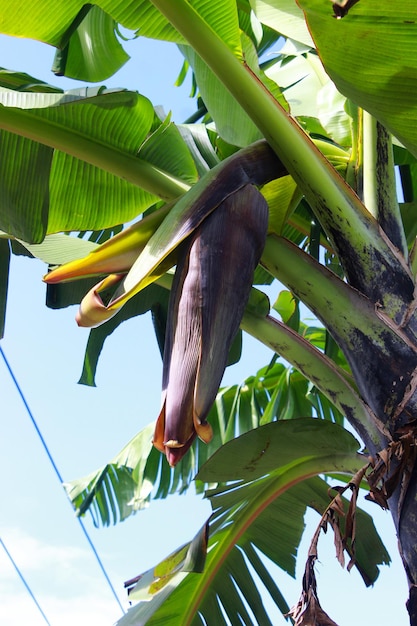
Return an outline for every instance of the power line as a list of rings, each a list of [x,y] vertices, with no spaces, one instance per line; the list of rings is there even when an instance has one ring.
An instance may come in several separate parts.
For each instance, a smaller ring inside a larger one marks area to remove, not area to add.
[[[44,438],[40,430],[18,382],[2,348],[0,344],[0,352],[9,373],[24,405],[27,413],[37,433],[50,462],[59,481],[62,487],[63,482],[64,482],[60,472],[51,454]],[[120,601],[102,561],[85,526],[81,517],[77,517],[78,522],[104,576],[108,585],[122,612],[122,613],[126,613]]]
[[[32,599],[42,616],[45,622],[48,626],[52,626],[51,625],[44,612],[31,589],[24,577],[7,548],[2,539],[0,537],[0,543],[18,575]]]

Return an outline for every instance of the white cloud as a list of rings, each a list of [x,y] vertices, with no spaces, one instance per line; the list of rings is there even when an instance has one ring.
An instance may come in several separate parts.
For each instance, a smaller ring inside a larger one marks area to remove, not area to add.
[[[20,568],[25,570],[36,571],[44,569],[51,566],[55,566],[59,563],[66,568],[74,567],[85,559],[87,552],[79,547],[68,546],[62,545],[56,546],[43,543],[38,539],[27,534],[20,529],[15,528],[9,529],[2,529],[2,538],[7,548]],[[5,563],[0,560],[0,577],[7,573],[9,567],[4,567]]]
[[[51,625],[64,626],[100,626],[113,624],[120,616],[121,612],[101,574],[88,551],[71,545],[50,545],[17,529],[2,529],[2,539],[31,589]],[[9,626],[20,626],[27,623],[33,626],[45,626],[45,621],[23,584],[4,551],[0,549],[0,623]]]
[[[44,595],[36,597],[51,626],[75,626],[111,626],[120,617],[120,613],[117,609],[117,605],[112,601],[96,595],[81,597],[74,601],[64,597],[60,598]],[[26,623],[32,626],[45,626],[46,622],[29,596],[23,592],[12,594],[5,598],[2,590],[0,595],[1,599],[0,608],[0,623],[9,626],[21,626]]]

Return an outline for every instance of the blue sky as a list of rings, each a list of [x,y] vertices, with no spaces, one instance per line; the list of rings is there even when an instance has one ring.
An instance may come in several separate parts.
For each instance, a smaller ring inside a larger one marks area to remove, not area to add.
[[[88,331],[77,327],[74,320],[75,306],[57,312],[44,306],[45,290],[41,280],[46,268],[41,262],[13,257],[5,337],[1,345],[11,365],[64,480],[81,477],[106,463],[122,448],[133,435],[156,417],[159,411],[162,366],[149,315],[125,322],[107,341],[98,368],[96,389],[78,385]],[[83,536],[4,364],[0,358],[0,389],[2,401],[0,452],[0,468],[2,479],[2,506],[0,510],[0,534],[34,592],[52,626],[100,626],[114,623],[120,615],[120,610],[107,585]],[[182,543],[191,539],[210,513],[209,504],[191,494],[154,502],[148,509],[111,528],[95,529],[87,517],[86,524],[123,605],[128,607],[122,582],[151,567]],[[337,565],[332,549],[330,532],[325,538],[318,567],[319,594],[323,607],[340,626],[368,624],[377,614],[379,626],[408,623],[404,605],[407,595],[405,577],[399,562],[390,514],[369,506],[394,561],[392,568],[384,568],[374,589],[366,590],[356,572],[346,573]],[[126,87],[137,90],[168,111],[172,110],[174,120],[180,122],[195,110],[188,96],[189,84],[179,89],[173,86],[183,60],[174,45],[140,39],[126,45],[132,57],[116,77],[104,82],[109,87]],[[50,72],[54,50],[43,44],[0,36],[0,66],[26,72],[64,88],[78,87],[79,83],[56,77]],[[42,626],[44,622],[0,547],[0,623],[15,626],[25,623]],[[237,383],[271,360],[271,351],[245,336],[243,358],[239,364],[227,370],[223,384]],[[289,604],[297,602],[301,582],[295,583],[277,572]],[[304,559],[307,545],[304,541],[299,552]],[[286,622],[276,615],[276,624]],[[302,558],[298,569],[301,576],[303,567]],[[384,600],[390,593],[389,606]]]

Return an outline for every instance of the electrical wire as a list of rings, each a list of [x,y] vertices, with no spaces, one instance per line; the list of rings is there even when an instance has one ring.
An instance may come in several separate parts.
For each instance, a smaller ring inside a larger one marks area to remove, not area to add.
[[[2,348],[0,344],[0,353],[12,380],[25,407],[27,413],[33,425],[51,464],[62,487],[64,481],[58,468],[51,454],[44,438],[40,430],[18,382]],[[108,585],[122,612],[122,613],[126,613],[123,607],[100,557],[86,528],[81,517],[77,517],[79,524],[86,539],[105,578]]]
[[[52,626],[51,625],[39,603],[29,585],[25,579],[22,573],[18,567],[9,551],[1,538],[0,539],[0,543],[18,575],[30,596],[38,609],[44,620],[47,625]]]

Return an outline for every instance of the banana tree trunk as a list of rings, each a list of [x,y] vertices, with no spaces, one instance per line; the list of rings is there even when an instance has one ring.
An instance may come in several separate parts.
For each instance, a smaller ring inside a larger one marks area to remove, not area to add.
[[[409,584],[409,598],[407,604],[411,626],[417,626],[417,468],[416,439],[417,393],[416,282],[408,255],[403,226],[397,203],[390,137],[383,127],[370,117],[364,122],[371,124],[370,142],[366,143],[371,159],[374,184],[370,190],[364,187],[364,203],[377,222],[382,236],[392,251],[392,266],[384,265],[384,280],[372,283],[361,279],[367,273],[377,275],[381,270],[381,259],[357,253],[339,246],[339,252],[349,283],[369,299],[377,317],[386,324],[386,331],[381,335],[382,345],[364,333],[358,338],[359,352],[367,353],[367,358],[357,358],[358,352],[345,344],[343,348],[350,364],[362,397],[376,417],[376,424],[386,439],[386,447],[377,455],[374,472],[370,477],[371,491],[379,502],[388,506],[396,528],[399,549]],[[336,328],[334,332],[340,342],[340,331]]]
[[[409,482],[405,495],[402,492],[402,484],[398,485],[395,490],[389,501],[389,505],[397,533],[399,549],[406,573],[409,586],[409,597],[407,603],[407,609],[409,613],[411,626],[417,626],[417,511],[417,465],[413,458],[413,465]]]

